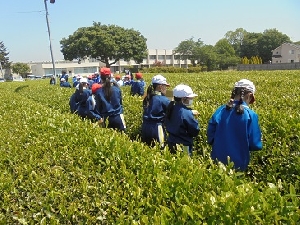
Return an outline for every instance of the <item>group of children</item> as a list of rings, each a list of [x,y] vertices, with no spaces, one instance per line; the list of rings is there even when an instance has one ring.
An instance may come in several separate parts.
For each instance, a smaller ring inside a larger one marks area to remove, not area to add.
[[[75,91],[70,98],[69,104],[71,112],[76,113],[84,119],[86,118],[91,120],[94,122],[98,122],[101,127],[106,127],[116,129],[121,131],[125,131],[126,127],[123,115],[123,110],[121,89],[117,83],[111,79],[111,72],[109,68],[101,68],[100,73],[100,83],[94,83],[90,86],[87,78],[81,78],[78,85],[76,87]]]
[[[123,77],[121,77],[119,73],[115,76],[114,77],[112,73],[111,76],[111,81],[115,82],[119,87],[124,86],[131,86],[131,95],[134,96],[134,95],[143,96],[144,94],[144,90],[146,83],[144,82],[142,73],[137,73],[136,72],[135,77],[136,80],[132,79],[133,77],[129,74],[127,74]],[[91,88],[94,83],[101,83],[101,77],[98,72],[95,72],[94,74],[87,77],[89,87]],[[63,87],[72,87],[70,83],[67,81],[65,77],[61,77],[60,80],[60,86]],[[80,81],[83,77],[79,75],[73,77],[73,87],[75,87],[79,85]],[[50,80],[50,84],[55,84],[55,83]]]
[[[131,94],[136,95],[143,96],[143,111],[141,133],[141,141],[152,147],[158,143],[162,149],[167,145],[171,153],[175,153],[179,150],[185,151],[191,156],[193,152],[193,138],[199,135],[200,129],[198,121],[196,118],[199,112],[191,109],[194,98],[197,96],[189,86],[182,84],[177,85],[173,90],[173,99],[166,98],[166,90],[169,85],[165,77],[161,75],[157,75],[152,78],[151,83],[144,94],[145,83],[143,82],[141,73],[135,73],[136,81],[130,83],[131,87]],[[208,122],[207,133],[208,144],[212,145],[211,159],[227,164],[232,161],[235,168],[243,171],[247,169],[250,159],[250,151],[262,150],[261,132],[258,121],[258,117],[256,113],[248,107],[254,102],[255,85],[250,81],[243,79],[235,83],[229,102],[225,105],[219,107]],[[109,68],[100,68],[100,82],[90,85],[87,78],[81,78],[74,93],[69,100],[71,112],[76,113],[84,119],[85,118],[98,122],[101,127],[106,127],[116,129],[120,131],[125,131],[126,127],[123,114],[122,95],[118,78],[118,75],[113,78]]]

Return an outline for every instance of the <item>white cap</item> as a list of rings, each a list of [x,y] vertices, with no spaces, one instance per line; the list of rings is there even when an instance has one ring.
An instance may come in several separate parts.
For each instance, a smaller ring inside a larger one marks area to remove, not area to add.
[[[84,78],[82,76],[78,74],[77,76],[77,80],[78,79]]]
[[[169,86],[169,85],[166,80],[166,78],[159,74],[157,75],[155,75],[152,79],[152,84],[163,84]]]
[[[243,79],[235,83],[234,87],[236,88],[237,87],[241,87],[245,88],[254,94],[256,89],[255,90],[255,86],[252,81],[245,79]]]
[[[60,81],[62,82],[66,81],[65,78],[61,78]]]
[[[192,89],[189,86],[182,84],[178,85],[173,89],[173,96],[178,98],[182,98],[187,97],[192,98],[198,96],[197,94],[193,93]]]
[[[88,82],[87,78],[81,78],[80,81],[80,83],[88,83]]]

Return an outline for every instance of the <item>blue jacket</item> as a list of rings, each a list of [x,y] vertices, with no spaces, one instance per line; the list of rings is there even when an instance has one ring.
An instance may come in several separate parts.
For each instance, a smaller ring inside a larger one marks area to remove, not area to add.
[[[96,103],[93,96],[92,95],[90,90],[86,88],[82,94],[79,98],[80,100],[78,104],[78,115],[79,115],[83,118],[87,118],[93,120],[100,120],[101,118],[100,114],[97,110],[96,105]]]
[[[132,85],[133,81],[134,80],[129,80],[131,81],[125,81],[123,82],[123,86],[128,86]]]
[[[69,82],[65,81],[66,82],[61,82],[60,85],[60,87],[67,87],[72,88],[71,84]]]
[[[94,83],[100,83],[101,82],[100,75],[97,75],[97,76],[93,78]]]
[[[154,145],[154,140],[158,142],[165,142],[166,132],[164,127],[164,123],[167,107],[170,101],[167,97],[163,96],[160,92],[157,92],[152,98],[149,103],[148,107],[144,108],[143,116],[143,120],[141,132],[142,132],[141,140],[149,145]],[[162,129],[163,133],[160,133],[158,127],[161,126],[163,130]]]
[[[88,81],[88,88],[91,89],[93,84],[96,83],[91,79],[89,80]]]
[[[243,103],[244,109],[244,114],[238,115],[234,108],[231,110],[226,110],[226,105],[219,107],[213,115],[209,122],[207,130],[207,137],[208,143],[212,145],[212,150],[211,155],[212,159],[216,159],[220,161],[226,165],[228,161],[227,157],[230,156],[230,161],[234,162],[234,167],[243,171],[247,169],[250,159],[250,151],[261,150],[262,148],[261,136],[261,132],[258,121],[258,115],[254,111],[249,108],[245,102]],[[235,104],[238,102],[234,102]]]
[[[118,85],[112,85],[111,88],[111,93],[112,95],[110,101],[107,101],[105,97],[104,88],[101,88],[97,90],[95,94],[96,106],[98,112],[100,113],[101,117],[107,118],[106,117],[119,115],[123,113],[122,98],[121,90]]]
[[[190,108],[187,107],[181,103],[175,103],[170,119],[166,119],[165,123],[167,131],[169,135],[167,141],[173,143],[186,145],[184,146],[192,146],[193,144],[193,137],[196,137],[199,133],[200,129],[198,123],[199,122],[195,119],[193,114]]]
[[[77,97],[78,93],[76,92],[78,92],[77,88],[76,90],[71,96],[69,102],[70,109],[71,113],[73,113],[77,112],[78,106],[78,101]]]
[[[143,96],[144,94],[144,82],[143,82],[139,80],[135,81],[134,81],[131,86],[131,95],[136,95]]]
[[[144,108],[143,117],[143,122],[148,122],[163,123],[165,118],[167,106],[169,105],[170,101],[166,96],[160,95],[159,96],[158,94],[153,96],[149,103],[149,106],[146,108]]]
[[[75,87],[81,82],[77,80],[73,82],[73,87]]]

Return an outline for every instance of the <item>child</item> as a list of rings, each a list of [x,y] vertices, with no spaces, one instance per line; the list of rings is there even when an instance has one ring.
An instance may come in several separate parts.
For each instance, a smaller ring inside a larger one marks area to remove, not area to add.
[[[253,83],[245,78],[235,83],[235,84],[231,94],[231,98],[227,105],[223,105],[216,110],[209,122],[207,130],[207,135],[208,143],[212,146],[211,159],[217,160],[226,165],[230,159],[234,164],[234,168],[243,171],[247,169],[250,159],[250,151],[260,150],[262,149],[261,132],[258,121],[258,117],[256,113],[247,106],[255,101],[254,95],[255,91],[255,87]]]
[[[61,78],[60,81],[60,87],[63,87],[72,88],[71,84],[67,81],[66,80],[65,78]]]
[[[124,86],[130,86],[131,85],[133,81],[131,80],[131,76],[129,75],[125,75],[123,83]]]
[[[131,87],[131,95],[134,96],[134,95],[143,96],[144,94],[144,82],[142,78],[142,74],[141,73],[137,73],[136,72],[135,77],[137,80],[132,82]]]
[[[164,147],[165,138],[166,134],[164,126],[165,115],[166,113],[167,107],[170,101],[165,95],[166,93],[166,87],[170,85],[167,83],[166,78],[159,74],[152,78],[152,83],[147,89],[147,94],[143,101],[143,110],[142,135],[141,140],[147,144],[151,146],[155,146],[155,141],[159,142],[162,148]]]
[[[123,114],[122,97],[121,89],[116,82],[111,82],[111,73],[110,68],[103,67],[100,71],[101,77],[101,81],[102,87],[98,89],[95,93],[96,107],[102,118],[105,125],[107,122],[107,127],[110,128],[116,129],[120,131],[125,131],[126,127]]]
[[[167,109],[166,122],[166,128],[169,135],[167,140],[169,149],[171,153],[176,153],[177,147],[178,145],[182,145],[183,149],[187,151],[190,156],[192,155],[193,145],[193,137],[196,137],[199,133],[200,129],[199,128],[198,121],[193,116],[199,113],[195,110],[191,110],[190,106],[192,105],[194,97],[198,96],[193,93],[192,89],[188,86],[183,84],[180,84],[175,87],[173,91],[174,101],[171,101]]]
[[[101,119],[100,115],[95,108],[95,101],[90,89],[89,90],[88,84],[88,80],[85,78],[81,78],[80,81],[79,85],[78,106],[77,113],[82,119],[86,118],[89,119],[94,122],[94,121],[98,121]]]
[[[116,75],[115,78],[116,82],[119,86],[119,87],[123,86],[123,80],[121,80],[121,76],[120,75]]]
[[[77,114],[78,106],[78,104],[79,100],[78,100],[80,95],[79,90],[79,84],[75,89],[75,91],[71,96],[69,100],[69,104],[71,113]]]
[[[91,89],[94,83],[95,83],[93,79],[93,75],[90,75],[86,78],[88,78],[88,85],[89,89]]]
[[[76,88],[76,86],[80,84],[80,79],[83,77],[81,75],[77,75],[76,79],[73,83],[73,87]]]
[[[55,85],[56,83],[56,81],[55,76],[52,76],[50,80],[50,85]]]

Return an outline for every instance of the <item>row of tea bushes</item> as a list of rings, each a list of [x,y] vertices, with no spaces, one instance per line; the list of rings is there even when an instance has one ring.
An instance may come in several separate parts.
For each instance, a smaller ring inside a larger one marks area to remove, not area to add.
[[[295,93],[299,82],[294,72],[262,73],[233,73],[205,73],[189,75],[165,74],[172,87],[181,82],[189,84],[199,95],[194,107],[200,112],[201,135],[196,140],[197,152],[194,157],[190,158],[183,154],[171,155],[166,151],[160,151],[158,147],[150,148],[139,142],[138,134],[141,121],[141,98],[129,96],[129,87],[123,88],[124,108],[128,129],[127,133],[123,134],[107,129],[102,129],[69,113],[68,100],[74,89],[66,89],[55,86],[49,86],[48,81],[27,81],[23,83],[4,83],[0,85],[1,102],[0,115],[1,136],[0,143],[1,156],[0,161],[1,174],[0,181],[0,223],[6,224],[190,224],[296,224],[300,222],[299,203],[299,138],[299,114],[289,107],[299,107],[299,101],[292,104],[282,101],[282,97],[299,100],[299,94]],[[205,131],[207,121],[217,106],[227,101],[234,82],[245,76],[257,83],[257,102],[254,108],[259,113],[264,139],[264,150],[253,155],[248,173],[240,173],[212,162],[209,157],[210,149],[205,140]],[[149,83],[153,74],[145,74],[145,80]],[[276,88],[269,83],[278,80]],[[280,84],[287,82],[287,87]],[[268,97],[271,92],[272,98]]]

